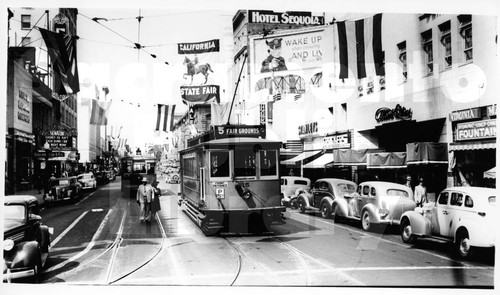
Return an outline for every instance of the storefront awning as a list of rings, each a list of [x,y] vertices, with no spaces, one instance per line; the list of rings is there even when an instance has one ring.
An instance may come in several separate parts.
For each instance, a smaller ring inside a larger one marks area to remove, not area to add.
[[[474,150],[491,149],[495,149],[496,147],[496,141],[494,140],[492,141],[478,141],[463,143],[450,143],[449,147],[447,148],[450,150],[459,150],[457,151],[464,150]]]
[[[320,157],[316,159],[311,162],[304,165],[303,168],[324,168],[326,164],[332,163],[334,161],[333,154],[331,153],[327,153],[320,156]]]
[[[366,165],[366,156],[368,152],[366,149],[360,150],[342,149],[338,149],[333,151],[334,163],[326,166],[351,166]]]
[[[415,142],[406,144],[407,165],[426,164],[448,164],[448,148],[446,143],[426,142]]]
[[[484,173],[483,177],[485,178],[496,179],[496,167],[493,167],[493,168],[486,171]]]
[[[370,169],[378,168],[379,169],[389,169],[406,168],[406,152],[386,152],[382,153],[375,153],[367,154],[367,168]]]
[[[287,160],[282,161],[279,163],[286,165],[295,165],[296,163],[308,158],[312,157],[322,152],[321,150],[317,151],[307,151],[302,153],[297,156]]]

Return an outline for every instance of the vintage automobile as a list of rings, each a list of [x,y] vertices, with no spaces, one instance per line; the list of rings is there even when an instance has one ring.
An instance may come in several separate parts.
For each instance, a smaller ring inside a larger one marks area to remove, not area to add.
[[[71,177],[67,177],[55,179],[50,181],[50,188],[47,194],[44,195],[44,202],[48,202],[68,200],[76,200],[81,197],[82,191],[82,185],[78,182],[76,175]]]
[[[309,190],[311,182],[309,178],[294,176],[281,176],[281,187],[282,201],[282,205],[286,206],[290,206],[292,208],[297,208],[296,200],[301,190]]]
[[[53,229],[43,224],[39,212],[38,202],[36,196],[26,195],[4,196],[4,209],[3,207],[4,219],[3,258],[4,258],[3,275],[3,280],[9,282],[14,279],[29,277],[36,281],[39,279],[39,275],[48,257]]]
[[[415,243],[418,237],[430,237],[454,243],[456,251],[462,258],[466,258],[472,255],[473,247],[495,247],[495,239],[496,227],[498,223],[496,208],[496,190],[491,188],[471,187],[452,187],[444,190],[440,193],[435,203],[427,203],[421,208],[411,211],[405,212],[401,218],[401,236],[404,243]]]
[[[166,178],[166,182],[169,183],[171,183],[176,184],[180,182],[180,177],[178,173],[169,173],[171,174],[167,174]]]
[[[320,211],[323,218],[329,218],[331,215],[334,201],[356,191],[357,185],[353,182],[348,180],[332,178],[324,178],[322,179],[318,179],[314,184],[310,193],[305,190],[299,190],[297,198],[297,205],[300,212],[304,213],[307,211],[313,211],[315,212]]]
[[[103,171],[96,171],[95,174],[96,180],[98,185],[106,184],[110,182],[110,177],[107,171],[101,170]]]
[[[78,181],[81,185],[83,190],[87,189],[91,189],[95,190],[97,187],[97,182],[95,177],[93,173],[85,173],[77,176],[77,179]]]
[[[332,209],[334,216],[334,220],[337,222],[344,218],[360,220],[363,230],[369,231],[373,225],[390,224],[399,224],[401,215],[405,212],[414,210],[416,206],[411,188],[401,184],[379,181],[369,181],[359,184],[356,192],[335,200],[332,205]]]

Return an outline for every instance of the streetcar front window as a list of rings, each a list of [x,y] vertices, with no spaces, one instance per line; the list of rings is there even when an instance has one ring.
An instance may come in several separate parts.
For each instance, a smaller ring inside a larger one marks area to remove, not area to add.
[[[263,176],[277,176],[277,155],[276,151],[270,151],[262,150],[258,153],[260,153],[260,175]]]
[[[210,177],[229,177],[230,175],[229,151],[212,151],[210,154]]]
[[[146,167],[145,162],[134,162],[133,167],[133,172],[136,173],[146,173]]]
[[[235,177],[245,177],[256,176],[256,155],[253,150],[241,149],[234,149],[234,171]]]

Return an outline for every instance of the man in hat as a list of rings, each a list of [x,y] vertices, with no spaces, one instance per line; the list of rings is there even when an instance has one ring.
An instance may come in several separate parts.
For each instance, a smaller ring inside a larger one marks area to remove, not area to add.
[[[143,177],[141,182],[142,182],[138,189],[136,197],[137,201],[140,206],[141,210],[140,215],[140,221],[143,222],[150,222],[151,220],[151,206],[153,190],[152,186],[148,183],[148,179],[145,177]]]
[[[427,187],[423,186],[424,179],[420,177],[419,182],[419,186],[418,184],[415,188],[414,194],[415,202],[418,204],[416,205],[422,207],[425,199],[425,203],[429,202],[428,201],[427,197],[426,188]]]
[[[266,43],[268,46],[268,53],[270,54],[262,63],[261,73],[269,72],[273,71],[277,71],[288,70],[285,63],[285,59],[281,55],[281,44],[282,38],[276,38],[268,42],[266,39]]]

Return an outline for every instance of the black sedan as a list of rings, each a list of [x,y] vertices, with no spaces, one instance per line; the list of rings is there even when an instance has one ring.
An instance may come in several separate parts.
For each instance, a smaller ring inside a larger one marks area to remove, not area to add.
[[[4,201],[4,231],[3,248],[4,253],[3,280],[9,282],[14,279],[30,277],[37,283],[41,271],[49,254],[49,250],[53,229],[42,223],[42,219],[39,213],[39,206],[36,197],[28,195],[16,195],[14,196],[5,196]]]
[[[82,186],[79,182],[77,177],[67,177],[55,179],[50,181],[50,189],[48,193],[44,195],[44,202],[48,202],[68,200],[75,200],[81,197],[82,193]]]

